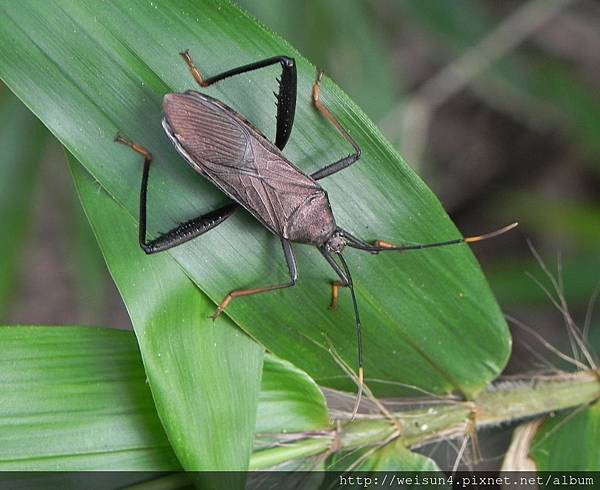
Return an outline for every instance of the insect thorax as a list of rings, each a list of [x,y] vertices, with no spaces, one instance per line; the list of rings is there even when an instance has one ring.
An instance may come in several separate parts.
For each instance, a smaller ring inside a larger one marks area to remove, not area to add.
[[[337,228],[333,214],[331,210],[327,196],[325,192],[321,190],[312,195],[301,205],[297,208],[289,218],[287,223],[286,236],[291,241],[310,244],[317,246],[321,246],[328,242],[334,234]]]

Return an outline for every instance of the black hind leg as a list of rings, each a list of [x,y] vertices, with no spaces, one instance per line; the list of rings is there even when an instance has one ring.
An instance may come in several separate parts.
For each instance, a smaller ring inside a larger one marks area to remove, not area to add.
[[[147,196],[149,173],[153,157],[147,149],[117,134],[115,141],[129,147],[144,157],[144,166],[140,194],[139,219],[139,242],[141,247],[147,254],[151,254],[166,250],[182,244],[207,232],[219,225],[235,212],[240,206],[236,203],[232,202],[218,209],[183,223],[153,240],[148,240],[146,236],[147,212]]]
[[[232,76],[259,69],[279,63],[282,68],[282,74],[279,80],[279,92],[275,94],[277,101],[277,113],[276,117],[277,127],[275,144],[279,149],[283,150],[291,134],[295,113],[297,86],[297,79],[296,68],[294,59],[284,56],[277,56],[242,66],[226,71],[208,78],[204,78],[199,70],[195,65],[188,50],[181,53],[197,83],[203,87],[207,87],[219,81]]]

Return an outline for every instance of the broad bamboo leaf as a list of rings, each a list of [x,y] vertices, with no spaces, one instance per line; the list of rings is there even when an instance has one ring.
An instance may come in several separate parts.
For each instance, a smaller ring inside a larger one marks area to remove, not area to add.
[[[127,470],[131,471],[176,470],[180,467],[157,416],[133,332],[110,329],[83,327],[0,327],[0,343],[2,350],[0,361],[0,435],[0,470]],[[307,431],[327,428],[329,424],[323,395],[313,381],[288,363],[268,355],[265,359],[260,399],[257,411],[257,433],[268,428],[274,432]]]
[[[189,47],[201,70],[209,74],[280,53],[296,57],[299,72],[297,118],[286,155],[309,173],[347,154],[350,149],[331,125],[312,108],[309,95],[316,70],[298,52],[229,3],[221,1],[147,2],[82,2],[4,2],[0,7],[0,76],[40,118],[110,195],[136,217],[138,210],[138,190],[141,168],[140,156],[112,141],[118,129],[139,143],[148,146],[156,158],[150,185],[150,230],[154,234],[226,202],[221,194],[184,164],[167,141],[160,124],[162,98],[165,93],[197,88],[178,52]],[[364,325],[367,380],[379,396],[407,392],[397,383],[408,383],[439,394],[459,390],[471,397],[501,371],[510,351],[510,339],[503,317],[468,246],[458,246],[422,252],[373,256],[353,250],[346,255],[353,272]],[[384,238],[395,242],[428,242],[460,236],[435,197],[400,158],[361,111],[332,81],[325,79],[322,97],[363,148],[362,162],[324,181],[340,226],[366,239]],[[328,282],[335,278],[316,250],[297,245],[300,280],[296,289],[235,300],[227,312],[234,322],[277,355],[294,363],[320,382],[333,387],[355,388],[327,350],[331,344],[349,365],[356,366],[356,343],[349,294],[343,294],[340,309],[328,312]],[[232,289],[281,282],[287,273],[278,241],[245,213],[241,213],[209,234],[170,252],[203,292],[217,303]],[[278,69],[268,69],[227,80],[206,91],[239,110],[270,137],[274,132],[273,90]],[[122,278],[132,287],[140,279],[124,271]],[[143,306],[149,316],[159,306],[148,301]],[[161,274],[161,283],[166,290],[173,290],[168,278]],[[225,318],[215,324],[227,326]]]
[[[596,403],[590,407],[558,416],[548,418],[540,427],[533,442],[530,454],[536,463],[539,471],[600,471],[600,446],[598,442],[600,438],[600,403]]]
[[[71,168],[84,209],[97,237],[111,273],[125,302],[134,325],[146,371],[159,414],[175,452],[186,470],[246,470],[251,452],[262,369],[263,349],[232,324],[215,325],[209,316],[214,306],[193,284],[168,254],[147,258],[135,241],[129,239],[135,232],[135,222],[109,195],[98,189],[83,167],[72,161]]]
[[[403,472],[440,471],[440,476],[442,476],[441,470],[433,460],[423,455],[412,452],[401,445],[401,441],[397,441],[376,451],[355,468],[357,471],[378,471]],[[409,483],[408,488],[412,487]],[[438,488],[436,484],[435,488]]]
[[[419,472],[423,471],[432,472],[441,470],[433,460],[423,455],[411,451],[404,446],[401,437],[384,446],[379,448],[374,447],[364,449],[357,451],[343,452],[332,457],[328,465],[327,469],[337,471],[346,471],[375,472],[379,471],[400,472]],[[406,487],[410,488],[411,484],[405,483]],[[395,484],[404,487],[399,481]],[[387,484],[394,485],[393,481]]]
[[[286,361],[268,355],[266,358],[259,400],[259,407],[257,412],[256,429],[256,434],[265,434],[288,433],[324,429],[331,424],[324,395],[314,381],[305,373]]]
[[[180,468],[158,419],[144,373],[135,339],[131,332],[108,329],[64,327],[1,327],[0,342],[3,351],[0,360],[0,384],[1,388],[0,419],[0,470],[171,470]]]

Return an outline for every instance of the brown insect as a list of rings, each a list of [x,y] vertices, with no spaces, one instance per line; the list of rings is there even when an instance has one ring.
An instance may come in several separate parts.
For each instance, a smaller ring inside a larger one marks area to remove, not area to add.
[[[130,147],[145,157],[140,195],[139,244],[149,254],[169,249],[199,236],[219,225],[241,206],[249,212],[265,227],[280,238],[291,279],[285,283],[230,292],[219,305],[213,317],[217,318],[235,297],[251,295],[295,286],[298,274],[291,242],[316,246],[341,280],[333,283],[332,306],[336,304],[340,287],[349,287],[355,314],[358,350],[359,400],[363,382],[363,358],[360,319],[350,271],[341,251],[347,246],[370,252],[414,250],[482,240],[505,232],[515,227],[515,223],[490,234],[427,244],[397,245],[382,241],[369,244],[337,226],[327,194],[318,181],[350,166],[360,158],[361,149],[320,99],[321,70],[317,75],[312,92],[312,100],[317,110],[327,118],[354,149],[353,153],[309,175],[290,162],[282,152],[290,136],[294,119],[296,99],[296,68],[293,58],[279,56],[236,68],[205,80],[186,51],[181,54],[198,84],[207,87],[225,78],[279,63],[283,69],[277,96],[277,130],[274,144],[244,117],[220,101],[196,91],[166,94],[163,101],[164,117],[161,124],[177,151],[195,171],[204,176],[230,198],[232,202],[216,210],[186,222],[152,240],[146,238],[146,209],[148,180],[152,157],[148,150],[118,134],[115,140]]]

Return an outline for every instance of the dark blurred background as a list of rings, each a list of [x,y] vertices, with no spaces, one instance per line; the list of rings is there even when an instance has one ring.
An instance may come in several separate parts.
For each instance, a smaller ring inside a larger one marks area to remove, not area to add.
[[[475,234],[515,220],[521,223],[519,231],[474,249],[503,310],[539,334],[555,347],[573,355],[563,316],[543,289],[553,287],[526,243],[529,239],[557,280],[574,321],[589,335],[591,344],[600,347],[600,316],[589,307],[600,282],[600,3],[592,0],[452,0],[306,0],[302,2],[243,0],[239,3],[270,29],[280,34],[337,82],[360,105],[441,200],[451,217],[464,234]],[[2,279],[0,285],[0,322],[12,324],[89,324],[127,328],[131,324],[106,269],[75,195],[60,146],[32,121],[30,135],[41,143],[22,159],[28,164],[14,171],[0,170],[0,190],[6,196],[10,191],[24,197],[16,203],[0,197],[1,216],[11,240],[2,258]],[[521,326],[512,325],[515,351],[505,374],[555,368],[573,369],[552,354],[541,341]],[[502,452],[502,443],[484,455],[493,467],[493,451]],[[499,432],[487,439],[506,440],[507,435]],[[0,89],[4,104],[8,98],[7,89]]]

